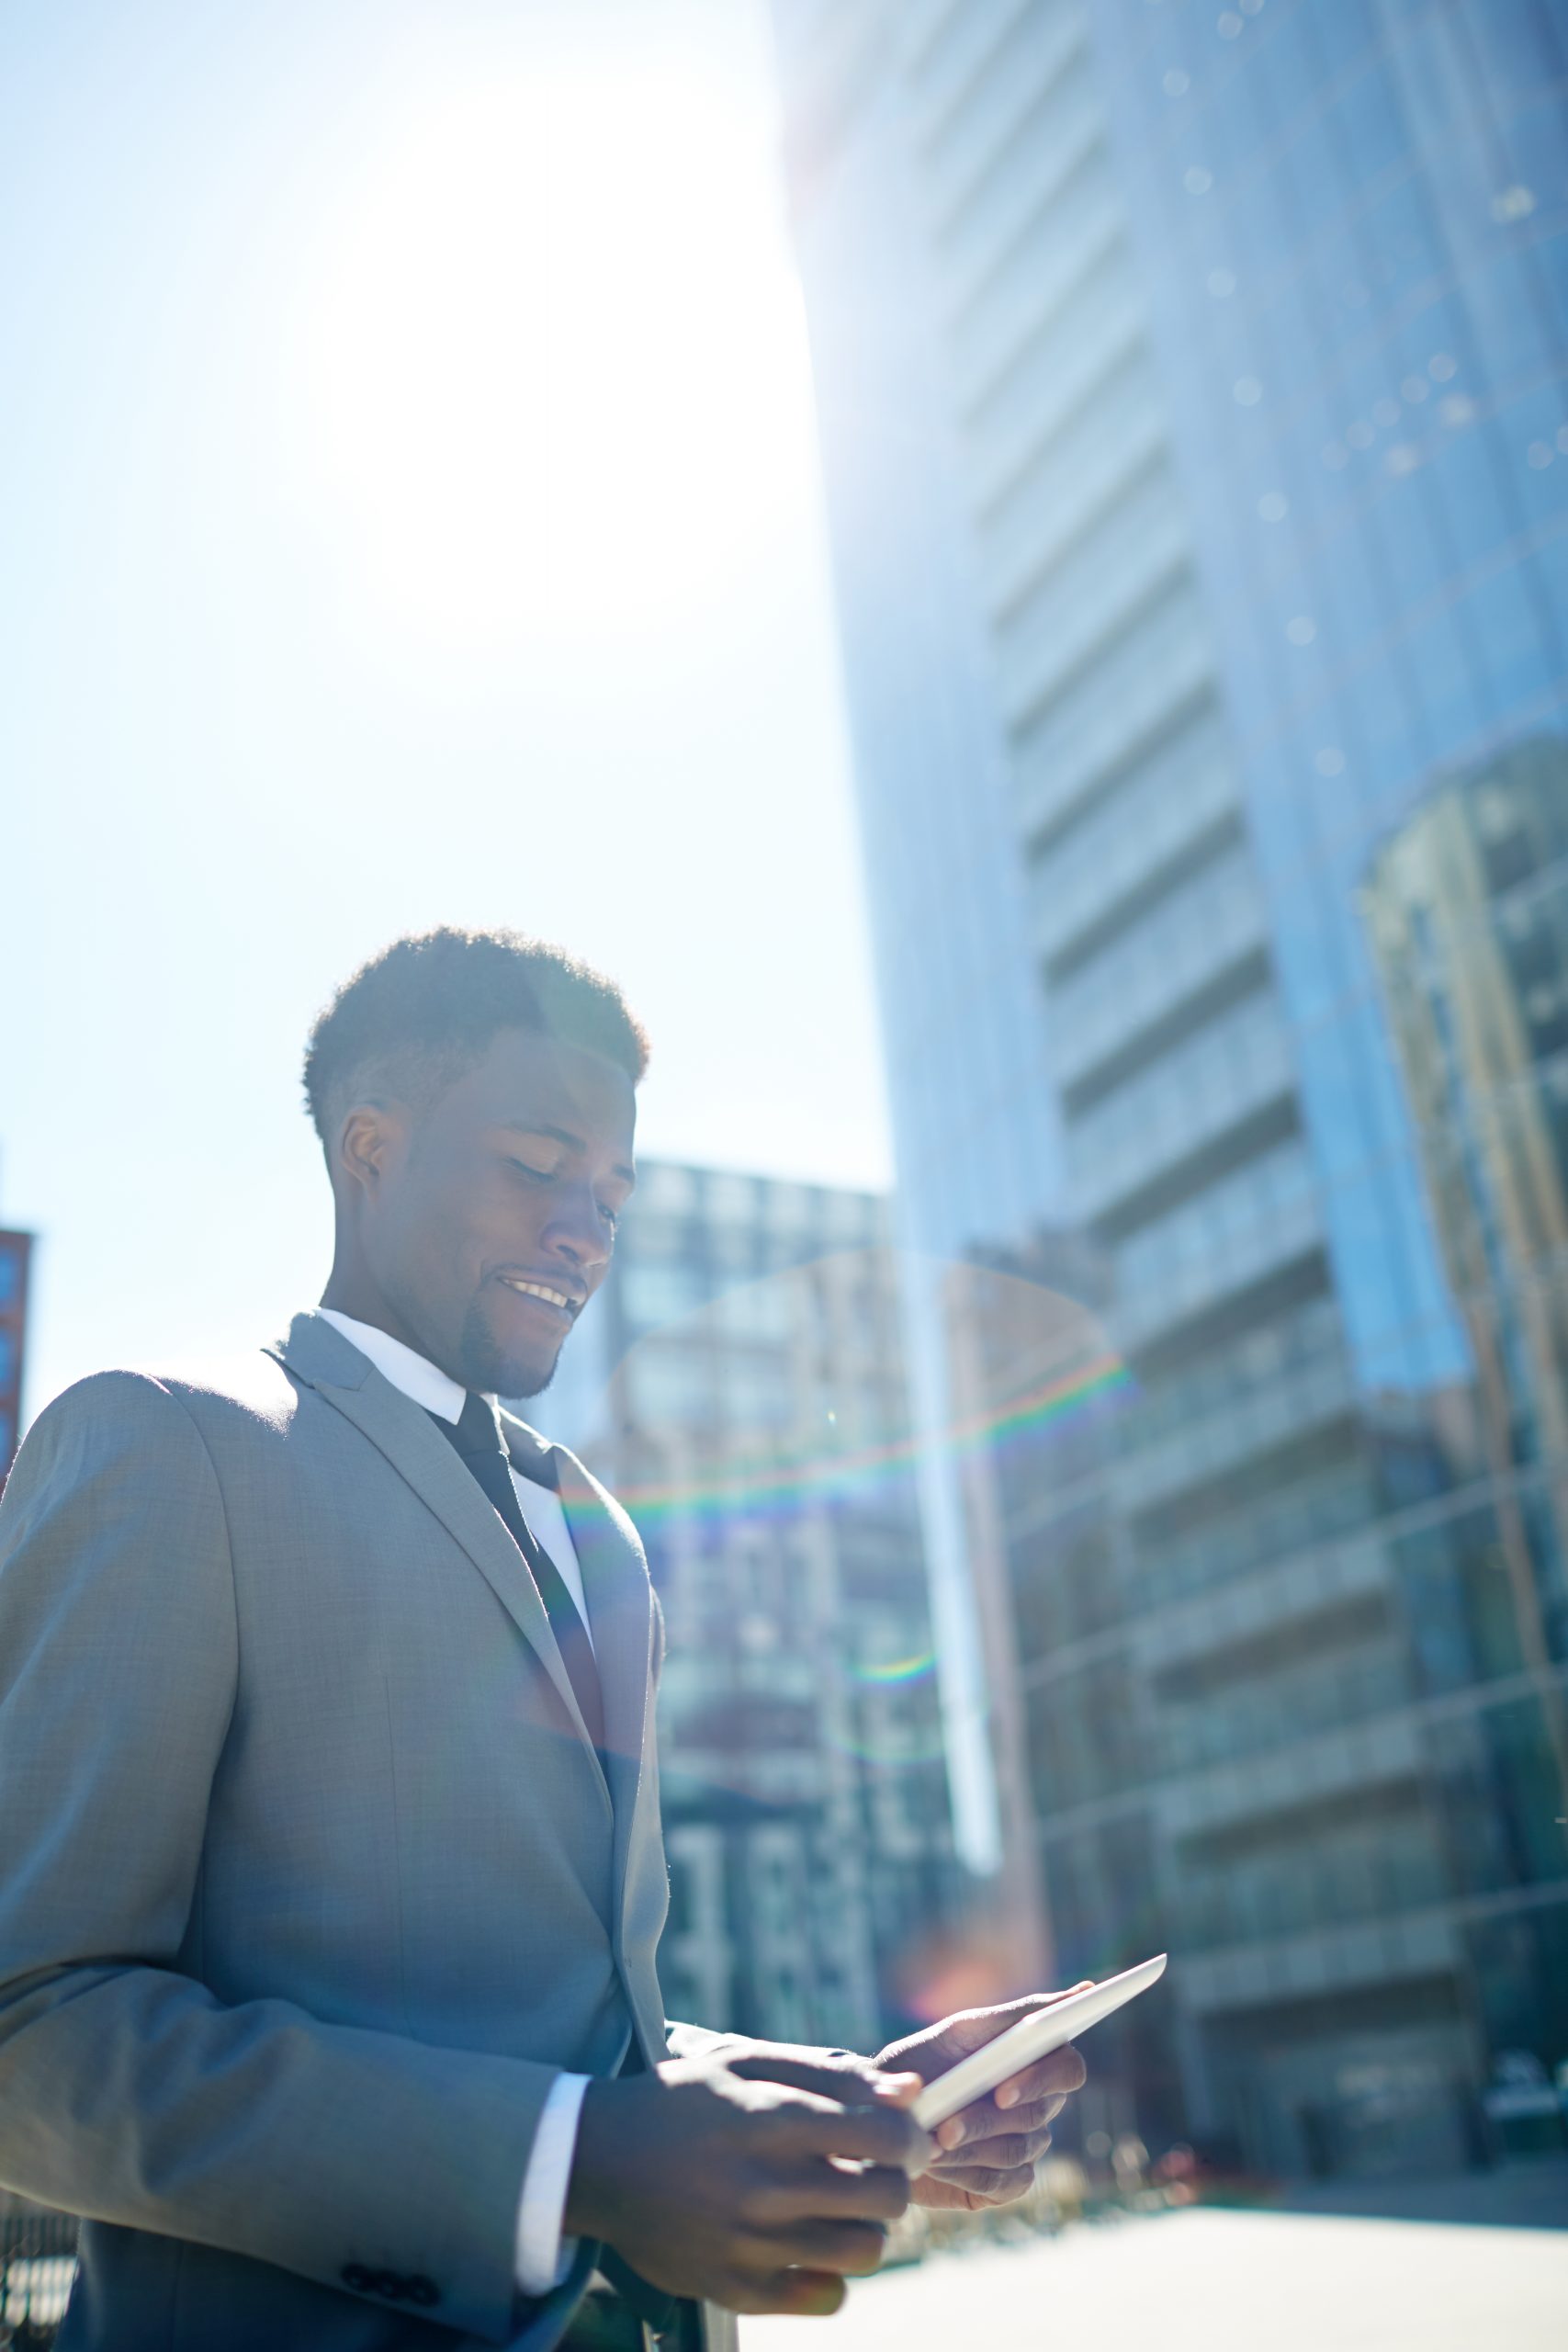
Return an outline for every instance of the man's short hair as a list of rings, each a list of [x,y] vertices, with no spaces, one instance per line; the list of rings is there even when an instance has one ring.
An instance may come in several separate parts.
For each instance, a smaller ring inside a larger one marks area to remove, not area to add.
[[[559,948],[507,930],[470,931],[445,927],[396,940],[362,966],[337,991],[313,1025],[305,1053],[304,1085],[310,1114],[325,1145],[338,1118],[355,1102],[383,1091],[422,1112],[479,1058],[496,1035],[510,1029],[528,1030],[601,1055],[638,1082],[648,1066],[648,1039],[615,984]]]

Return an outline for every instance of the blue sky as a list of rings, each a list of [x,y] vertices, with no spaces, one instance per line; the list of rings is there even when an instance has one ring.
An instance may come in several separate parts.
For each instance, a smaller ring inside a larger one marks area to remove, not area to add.
[[[808,361],[773,166],[765,30],[747,0],[271,0],[271,6],[14,0],[0,20],[0,298],[19,361],[0,383],[0,614],[11,679],[0,715],[7,1040],[0,1097],[0,1217],[43,1234],[28,1409],[98,1363],[248,1346],[317,1293],[326,1264],[326,1191],[297,1088],[301,1036],[331,986],[389,935],[437,921],[504,921],[566,941],[620,977],[655,1036],[641,1134],[645,1151],[850,1182],[885,1181],[886,1152],[812,435]]]

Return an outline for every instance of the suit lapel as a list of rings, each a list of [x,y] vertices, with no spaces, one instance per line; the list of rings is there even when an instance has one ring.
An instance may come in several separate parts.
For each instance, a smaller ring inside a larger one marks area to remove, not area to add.
[[[455,1452],[419,1406],[392,1386],[339,1331],[312,1314],[296,1317],[285,1347],[271,1351],[372,1442],[471,1559],[537,1655],[598,1772],[598,1760],[536,1587],[513,1536]]]
[[[568,1450],[551,1448],[562,1506],[581,1568],[604,1697],[606,1730],[606,1758],[615,1819],[614,1894],[617,1956],[627,1982],[649,2064],[663,2057],[661,2006],[653,1975],[630,1965],[625,1933],[630,1878],[645,1861],[662,1878],[664,1864],[657,1829],[657,1781],[653,1695],[657,1619],[653,1592],[634,1531],[615,1503]]]
[[[565,1448],[553,1448],[561,1503],[581,1569],[604,1698],[607,1747],[612,1755],[639,1768],[648,1722],[653,1613],[650,1584],[637,1549],[607,1495]]]

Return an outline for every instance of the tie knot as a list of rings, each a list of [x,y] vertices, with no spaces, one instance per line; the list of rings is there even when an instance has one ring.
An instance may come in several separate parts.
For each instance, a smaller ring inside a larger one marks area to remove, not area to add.
[[[454,1440],[462,1454],[505,1454],[506,1451],[495,1410],[485,1396],[477,1392],[468,1392],[457,1426]]]

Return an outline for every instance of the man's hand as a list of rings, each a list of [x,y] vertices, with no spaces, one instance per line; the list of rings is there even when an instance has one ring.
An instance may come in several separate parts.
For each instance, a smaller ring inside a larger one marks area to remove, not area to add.
[[[697,2055],[720,2058],[731,2072],[750,2081],[766,2081],[809,2091],[848,2106],[863,2106],[874,2100],[904,2106],[918,2094],[922,2080],[914,2064],[890,2078],[908,2086],[895,2097],[888,2074],[876,2060],[845,2049],[781,2043],[738,2034],[728,2034],[711,2041]]]
[[[929,2171],[913,2184],[913,2200],[928,2207],[976,2209],[1011,2202],[1024,2195],[1033,2181],[1034,2166],[1050,2144],[1049,2124],[1087,2076],[1077,2051],[1069,2045],[1049,2054],[938,2126],[933,2136],[939,2152]],[[1019,2020],[1066,1996],[1060,1993],[956,2014],[932,2028],[886,2047],[873,2063],[879,2071],[915,2070],[928,2082]]]
[[[821,2052],[782,2053],[807,2074],[836,2084],[832,2095],[772,2078],[750,2079],[718,2050],[664,2063],[654,2074],[591,2083],[585,2095],[564,2222],[565,2231],[607,2241],[640,2275],[667,2292],[709,2300],[739,2312],[828,2313],[843,2301],[845,2278],[873,2272],[882,2260],[886,2224],[902,2215],[910,2199],[910,2173],[931,2161],[934,2147],[903,2109],[920,2086],[915,2072],[889,2081],[863,2059],[840,2071]]]

